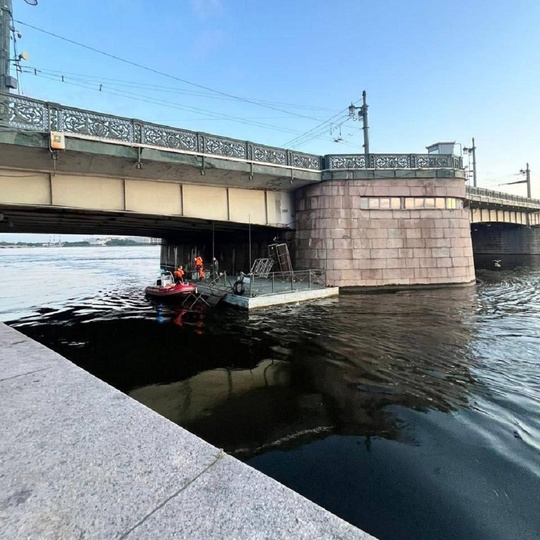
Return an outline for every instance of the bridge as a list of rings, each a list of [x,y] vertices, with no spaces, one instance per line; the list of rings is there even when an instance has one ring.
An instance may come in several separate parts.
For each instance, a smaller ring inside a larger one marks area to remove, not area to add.
[[[161,262],[171,265],[186,259],[193,250],[213,251],[217,242],[222,260],[240,270],[249,264],[246,243],[248,230],[253,256],[265,254],[266,246],[275,236],[293,237],[297,267],[326,269],[330,284],[345,286],[367,286],[457,283],[473,281],[470,224],[496,222],[528,227],[540,225],[540,201],[465,186],[461,157],[443,154],[315,155],[70,107],[11,94],[0,94],[0,232],[27,232],[147,235],[166,239]],[[226,260],[231,251],[236,253],[230,261]]]

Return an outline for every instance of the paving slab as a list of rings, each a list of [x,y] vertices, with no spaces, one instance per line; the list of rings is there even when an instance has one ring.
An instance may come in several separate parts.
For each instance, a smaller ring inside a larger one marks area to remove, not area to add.
[[[62,357],[0,323],[0,426],[0,537],[12,540],[159,538],[208,539],[213,538],[373,538],[273,480],[247,466],[94,377]],[[10,371],[11,363],[18,367]]]
[[[224,454],[222,458],[203,475],[141,524],[125,538],[132,540],[146,540],[154,535],[161,540],[180,538],[214,540],[225,539],[246,540],[263,539],[267,540],[298,539],[350,539],[369,540],[373,537],[331,514],[278,482],[251,468]]]
[[[49,368],[65,361],[64,358],[20,333],[15,331],[5,324],[0,324],[0,344],[3,346],[0,354],[0,380],[4,380]],[[8,353],[8,349],[14,351],[16,347],[16,353]]]

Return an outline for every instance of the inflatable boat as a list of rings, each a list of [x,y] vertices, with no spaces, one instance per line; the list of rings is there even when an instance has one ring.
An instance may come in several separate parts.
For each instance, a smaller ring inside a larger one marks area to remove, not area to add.
[[[175,283],[174,277],[171,272],[162,272],[156,281],[156,284],[145,288],[145,295],[152,298],[162,298],[172,299],[177,297],[180,298],[189,294],[198,291],[195,285],[188,283]]]

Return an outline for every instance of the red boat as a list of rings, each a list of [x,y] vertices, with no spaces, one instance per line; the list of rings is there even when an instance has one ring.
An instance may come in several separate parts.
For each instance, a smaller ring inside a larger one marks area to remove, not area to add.
[[[145,288],[145,294],[150,297],[154,298],[169,299],[178,298],[197,291],[197,287],[195,285],[188,283],[180,283],[176,284],[173,276],[171,272],[162,272],[157,280],[155,285],[149,286]]]

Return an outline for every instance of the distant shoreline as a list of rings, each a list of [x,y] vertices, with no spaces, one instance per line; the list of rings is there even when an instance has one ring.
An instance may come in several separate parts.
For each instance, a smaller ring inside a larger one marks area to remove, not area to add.
[[[83,242],[68,242],[60,244],[55,244],[49,245],[41,243],[14,243],[0,242],[0,249],[27,248],[59,248],[82,247],[90,247],[88,248],[97,247],[103,248],[112,247],[152,247],[159,246],[159,244],[143,243],[129,242],[131,243],[119,243],[97,244],[91,244]]]

